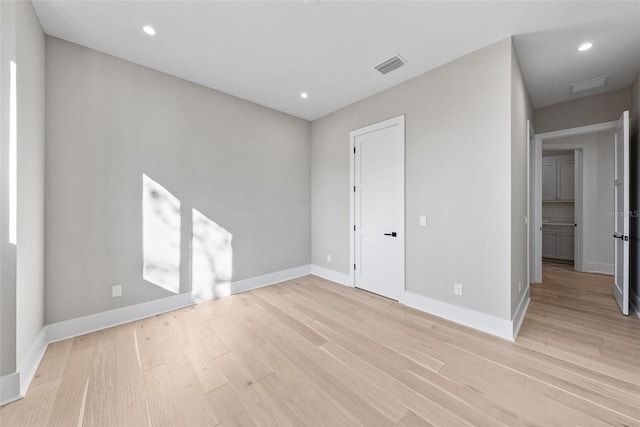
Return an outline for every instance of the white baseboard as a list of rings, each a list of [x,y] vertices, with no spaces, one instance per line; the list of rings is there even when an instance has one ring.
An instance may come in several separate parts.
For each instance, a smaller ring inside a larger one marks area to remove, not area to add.
[[[193,304],[190,293],[185,293],[145,302],[76,318],[51,324],[45,326],[46,332],[46,338],[48,343],[64,340],[111,327],[189,306]]]
[[[0,377],[0,406],[21,399],[25,396],[29,386],[33,378],[47,347],[46,333],[46,329],[43,327],[34,340],[16,372],[5,376]]]
[[[636,315],[636,316],[640,318],[640,295],[636,294],[631,288],[629,298],[630,306],[634,311]]]
[[[311,274],[311,265],[305,265],[299,267],[267,274],[251,278],[233,282],[231,282],[231,294],[235,294],[266,286]]]
[[[589,273],[598,273],[612,275],[614,274],[614,265],[609,263],[591,262],[587,262],[585,267],[585,271]]]
[[[0,404],[5,404],[23,398],[27,391],[48,344],[82,335],[111,327],[189,306],[194,304],[194,299],[190,292],[120,308],[46,325],[37,336],[20,365],[18,372],[0,377]],[[231,294],[235,294],[266,286],[310,274],[311,270],[310,264],[299,267],[263,275],[230,283]]]
[[[499,337],[514,341],[518,333],[528,307],[530,299],[530,292],[528,288],[520,302],[512,320],[503,319],[473,310],[446,303],[417,294],[405,291],[399,301],[400,303],[427,313],[432,314]],[[352,279],[350,275],[315,265],[311,265],[311,274],[342,285],[352,287]]]
[[[513,340],[515,341],[521,327],[529,305],[530,301],[530,287],[528,286],[519,303],[513,316],[511,321],[513,328]]]
[[[20,395],[25,396],[29,386],[34,376],[48,345],[47,338],[46,328],[42,328],[38,335],[37,335],[18,368],[18,372],[20,375]]]
[[[353,287],[352,283],[352,279],[350,275],[315,265],[311,265],[311,274],[312,274],[327,280],[350,287]]]
[[[512,341],[514,340],[513,332],[514,332],[512,321],[444,302],[406,291],[405,291],[399,302],[405,305],[436,316],[503,338]]]
[[[0,376],[0,406],[4,405],[23,398],[20,392],[20,373],[12,373],[4,376]]]

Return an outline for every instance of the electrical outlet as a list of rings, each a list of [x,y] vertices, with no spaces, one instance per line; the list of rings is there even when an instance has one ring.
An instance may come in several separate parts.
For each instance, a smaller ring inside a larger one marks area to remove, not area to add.
[[[122,285],[116,285],[112,286],[112,296],[113,298],[122,296]]]
[[[519,281],[519,293],[523,292],[522,291],[522,281]]]
[[[327,262],[331,263],[330,262],[332,261],[332,257],[329,253],[327,256]]]
[[[454,294],[460,296],[464,295],[463,294],[463,285],[459,283],[454,283]]]
[[[420,216],[419,219],[419,225],[423,227],[426,227],[427,225],[427,217],[425,216]]]

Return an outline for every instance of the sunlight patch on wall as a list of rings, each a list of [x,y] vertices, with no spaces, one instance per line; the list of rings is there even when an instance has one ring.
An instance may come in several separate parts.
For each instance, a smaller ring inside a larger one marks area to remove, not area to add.
[[[194,301],[199,302],[230,295],[231,291],[230,286],[232,275],[232,234],[212,220],[193,208],[192,215],[192,297]]]
[[[181,232],[180,201],[167,190],[148,176],[143,173],[142,193],[143,209],[143,278],[147,281],[174,293],[179,293],[180,285],[180,256]]]

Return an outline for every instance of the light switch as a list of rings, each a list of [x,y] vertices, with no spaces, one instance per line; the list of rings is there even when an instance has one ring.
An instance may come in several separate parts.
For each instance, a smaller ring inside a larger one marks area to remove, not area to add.
[[[425,216],[420,216],[419,218],[419,222],[420,226],[425,227],[427,226],[427,217]]]

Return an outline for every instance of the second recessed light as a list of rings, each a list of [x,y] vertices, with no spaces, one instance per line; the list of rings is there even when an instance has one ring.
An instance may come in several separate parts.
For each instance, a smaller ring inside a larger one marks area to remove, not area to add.
[[[146,25],[147,26],[143,26],[142,29],[146,34],[151,35],[151,36],[156,35],[156,31],[152,26]]]
[[[300,95],[301,98],[308,98],[308,94],[306,92],[302,92]]]
[[[593,44],[589,42],[585,42],[579,46],[578,50],[582,52],[583,51],[589,50],[593,45]]]

